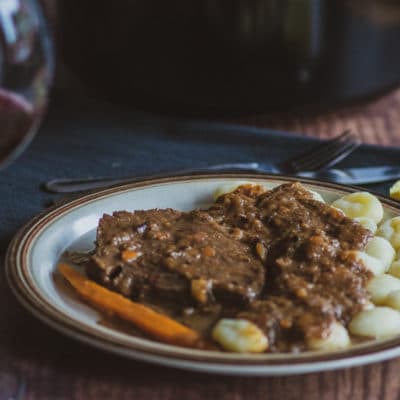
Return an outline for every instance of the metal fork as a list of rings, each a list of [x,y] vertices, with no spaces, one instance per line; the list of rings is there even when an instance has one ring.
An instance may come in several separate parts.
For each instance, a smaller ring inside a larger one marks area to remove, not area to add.
[[[317,171],[328,168],[336,164],[345,158],[361,144],[357,138],[350,130],[346,130],[341,134],[334,138],[326,142],[321,144],[309,151],[279,163],[269,163],[245,162],[220,164],[197,168],[186,169],[155,175],[158,177],[173,175],[180,175],[198,173],[232,171],[258,171],[285,174],[294,174],[305,171]],[[81,179],[56,179],[46,182],[43,186],[44,190],[55,193],[70,193],[107,187],[119,184],[136,181],[145,178],[143,177],[131,176],[119,178],[113,177],[108,177]]]
[[[338,163],[345,158],[358,147],[361,143],[351,130],[345,130],[343,133],[328,141],[319,145],[311,150],[287,160],[280,164],[280,170],[288,174],[303,171],[316,171],[328,168]]]

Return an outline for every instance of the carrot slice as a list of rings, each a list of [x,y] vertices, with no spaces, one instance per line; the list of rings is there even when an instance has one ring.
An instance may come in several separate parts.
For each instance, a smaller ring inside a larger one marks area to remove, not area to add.
[[[137,257],[138,259],[139,254],[138,252],[130,250],[126,250],[122,252],[121,257],[125,262],[127,262],[134,261]]]
[[[198,333],[168,317],[159,313],[144,305],[132,301],[93,282],[67,264],[62,263],[58,265],[58,269],[61,274],[71,285],[81,297],[96,308],[100,310],[116,316],[135,325],[142,330],[158,340],[168,343],[188,347],[198,347],[201,341],[201,337]]]

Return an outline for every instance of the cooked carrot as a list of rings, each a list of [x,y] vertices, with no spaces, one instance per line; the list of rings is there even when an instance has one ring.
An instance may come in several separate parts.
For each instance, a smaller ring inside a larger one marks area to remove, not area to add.
[[[59,273],[66,279],[82,298],[98,309],[117,316],[122,319],[132,323],[139,328],[153,337],[161,341],[182,346],[191,347],[197,347],[201,342],[201,338],[198,333],[166,316],[156,312],[147,306],[134,302],[93,282],[67,264],[61,263],[58,267]]]
[[[125,262],[129,262],[133,261],[139,257],[140,255],[141,254],[137,252],[132,250],[126,250],[121,253],[121,257]]]

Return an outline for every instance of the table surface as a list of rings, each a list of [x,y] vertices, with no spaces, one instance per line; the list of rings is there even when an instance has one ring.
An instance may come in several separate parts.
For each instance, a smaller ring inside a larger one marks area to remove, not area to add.
[[[19,305],[8,288],[3,272],[0,276],[0,302],[3,306],[0,328],[0,399],[138,399],[192,399],[279,400],[284,399],[333,400],[398,399],[400,391],[400,381],[399,377],[400,359],[356,368],[298,376],[266,378],[247,378],[209,375],[165,368],[113,356],[80,344],[57,333],[34,318]],[[348,128],[352,128],[364,142],[389,145],[400,145],[400,90],[396,90],[381,97],[368,102],[319,113],[304,115],[260,115],[232,120],[236,122],[284,130],[291,130],[318,137],[329,137]]]
[[[237,119],[234,121],[242,123],[249,123],[256,126],[289,131],[300,132],[305,135],[324,138],[328,138],[345,130],[350,129],[357,133],[364,143],[384,145],[393,145],[400,146],[400,89],[396,89],[379,97],[367,100],[348,103],[347,105],[329,110],[299,114],[282,115],[272,114],[260,115]]]

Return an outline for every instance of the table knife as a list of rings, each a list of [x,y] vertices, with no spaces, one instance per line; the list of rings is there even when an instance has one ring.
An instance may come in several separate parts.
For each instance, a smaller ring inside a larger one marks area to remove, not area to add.
[[[104,177],[105,178],[72,179],[56,179],[46,182],[44,186],[45,190],[55,193],[71,193],[81,191],[107,187],[119,184],[133,182],[142,179],[148,179],[154,177],[160,177],[172,175],[179,175],[214,172],[242,171],[263,172],[276,174],[280,172],[275,169],[273,164],[265,163],[250,162],[248,163],[242,163],[220,164],[200,168],[179,170],[150,176],[114,178]],[[368,184],[400,179],[400,166],[375,166],[351,168],[335,168],[318,171],[314,171],[298,172],[292,176],[296,176],[345,184],[357,185],[362,184]]]
[[[349,168],[336,168],[313,172],[314,171],[306,172],[301,172],[295,175],[308,178],[330,181],[343,184],[350,184],[354,185],[363,184],[370,184],[400,179],[400,166],[392,166],[389,165],[385,166],[373,166]]]

